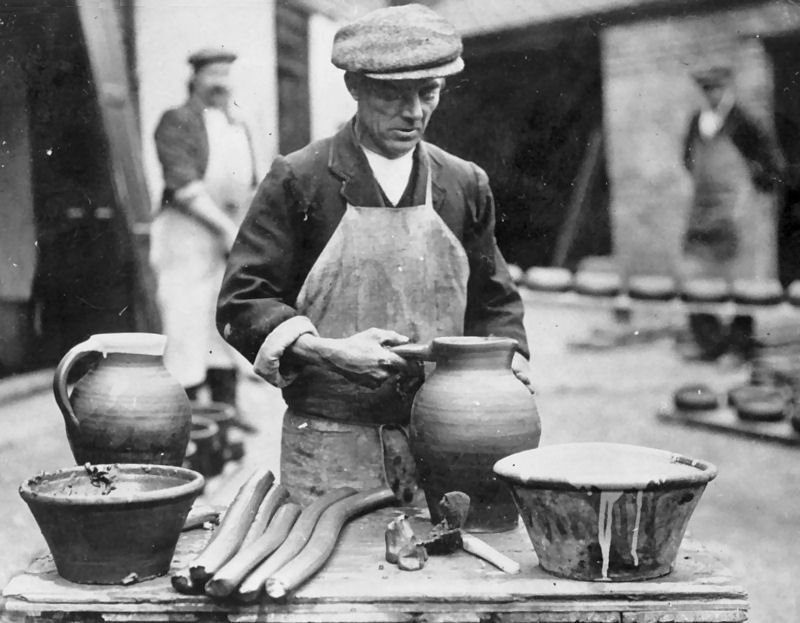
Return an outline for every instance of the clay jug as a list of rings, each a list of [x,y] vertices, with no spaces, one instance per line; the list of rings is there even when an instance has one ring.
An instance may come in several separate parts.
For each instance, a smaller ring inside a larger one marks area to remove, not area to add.
[[[189,400],[181,385],[164,367],[163,354],[166,343],[166,336],[150,333],[113,333],[93,335],[67,352],[56,369],[53,386],[56,401],[64,417],[69,443],[77,463],[145,463],[180,466],[184,458],[191,429],[191,409]],[[74,363],[92,353],[101,354],[97,365],[78,380],[70,395],[67,388],[67,377]]]
[[[435,361],[436,365],[415,396],[410,419],[409,437],[420,486],[424,490],[433,523],[441,521],[438,504],[444,493],[455,490],[466,492],[472,498],[465,528],[474,531],[501,531],[516,528],[519,515],[508,488],[496,478],[493,469],[494,462],[512,453],[538,447],[541,425],[534,399],[530,392],[512,373],[511,363],[517,343],[511,338],[444,337],[434,339],[429,348],[416,345],[395,347],[391,349],[404,357]]]

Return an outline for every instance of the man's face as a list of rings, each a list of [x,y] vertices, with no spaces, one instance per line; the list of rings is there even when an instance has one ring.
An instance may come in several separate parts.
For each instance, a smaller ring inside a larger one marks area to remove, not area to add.
[[[363,76],[348,84],[351,93],[357,101],[357,111],[356,128],[359,139],[364,146],[388,158],[396,158],[412,150],[422,138],[432,114],[439,102],[440,92],[445,80],[441,78],[432,78],[412,80],[374,80]]]
[[[223,109],[227,106],[231,93],[231,62],[215,62],[204,65],[197,70],[193,78],[194,90],[206,106]]]

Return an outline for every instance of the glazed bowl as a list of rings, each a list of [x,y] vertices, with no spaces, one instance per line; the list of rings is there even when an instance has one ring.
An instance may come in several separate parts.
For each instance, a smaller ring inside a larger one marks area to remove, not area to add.
[[[547,446],[514,454],[499,460],[493,470],[509,487],[542,568],[555,576],[587,581],[630,581],[650,579],[668,574],[672,569],[688,522],[708,482],[716,476],[716,466],[662,450],[624,444],[591,442]]]
[[[72,582],[90,584],[114,584],[135,582],[167,573],[184,522],[192,504],[204,486],[204,479],[199,473],[180,467],[143,464],[123,464],[93,465],[87,464],[38,475],[23,482],[19,489],[20,495],[28,505],[49,547],[59,575]]]

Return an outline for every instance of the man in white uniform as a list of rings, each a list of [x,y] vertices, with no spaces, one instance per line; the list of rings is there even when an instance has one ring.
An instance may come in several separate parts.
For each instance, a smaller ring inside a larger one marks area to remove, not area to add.
[[[205,49],[192,54],[188,59],[193,68],[188,102],[163,114],[155,133],[156,146],[163,170],[165,187],[161,211],[154,222],[153,243],[153,262],[159,277],[158,297],[168,340],[165,361],[167,368],[184,386],[191,399],[195,399],[200,388],[207,384],[212,400],[236,405],[237,353],[220,338],[214,323],[215,306],[227,256],[252,195],[257,180],[250,134],[245,124],[234,115],[231,104],[231,66],[237,55],[225,49]]]

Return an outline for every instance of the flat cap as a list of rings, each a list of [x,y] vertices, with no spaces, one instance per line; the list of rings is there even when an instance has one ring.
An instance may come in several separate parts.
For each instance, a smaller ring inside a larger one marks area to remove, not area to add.
[[[226,62],[230,63],[236,60],[237,55],[229,50],[222,48],[203,48],[192,53],[187,60],[193,67],[195,71],[208,64],[218,62]]]
[[[414,79],[449,76],[463,70],[461,38],[452,25],[434,11],[420,4],[408,4],[375,10],[339,29],[335,36],[332,51],[332,63],[338,68],[363,74],[371,78],[389,80]]]
[[[701,87],[710,87],[723,86],[728,84],[732,81],[733,75],[733,71],[730,66],[720,65],[699,68],[694,70],[691,75],[695,82]]]

